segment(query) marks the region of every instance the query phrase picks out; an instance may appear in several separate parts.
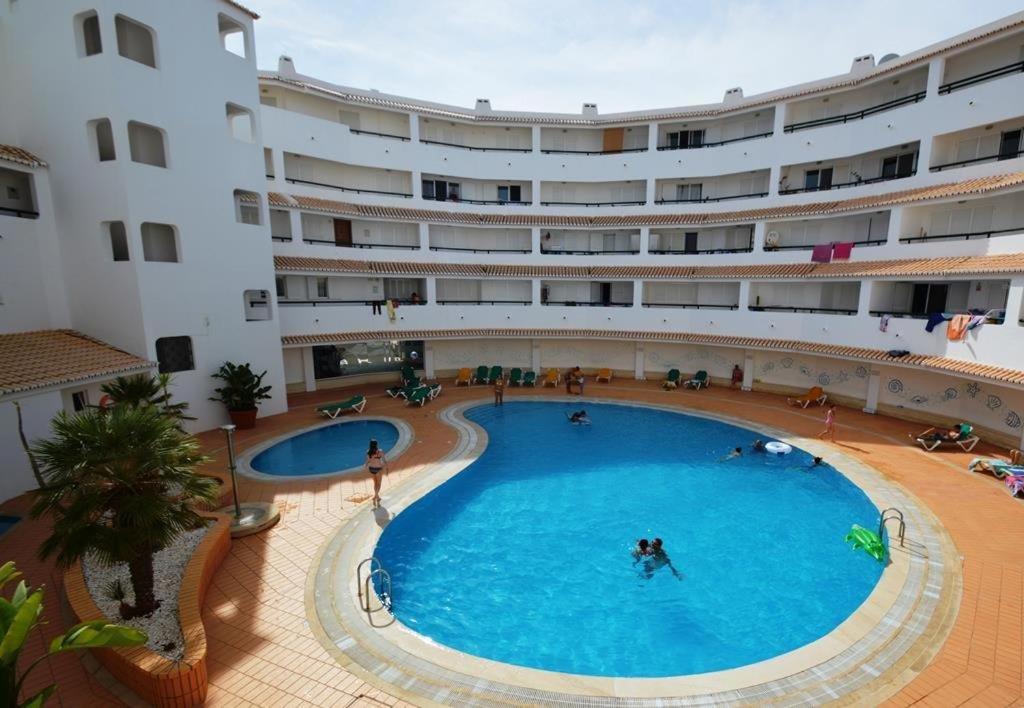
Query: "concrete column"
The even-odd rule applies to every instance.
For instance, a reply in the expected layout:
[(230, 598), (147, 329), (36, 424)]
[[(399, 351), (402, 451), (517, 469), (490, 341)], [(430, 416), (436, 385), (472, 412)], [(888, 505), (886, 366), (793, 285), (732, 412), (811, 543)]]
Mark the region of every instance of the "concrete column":
[(646, 380), (645, 373), (645, 348), (643, 343), (637, 342), (635, 346), (635, 366), (634, 375), (636, 380), (641, 381)]
[(285, 179), (285, 173), (284, 150), (272, 150), (272, 167), (274, 174), (274, 181), (283, 184)]
[(640, 228), (639, 248), (640, 255), (648, 255), (650, 246), (650, 226), (644, 226)]
[(537, 374), (537, 378), (540, 378), (541, 370), (541, 357), (540, 342), (536, 340), (531, 340), (531, 362), (532, 370)]
[(434, 353), (433, 345), (431, 341), (425, 341), (424, 344), (423, 360), (424, 368), (424, 374), (425, 378), (430, 379), (434, 378), (435, 374)]
[(632, 307), (639, 310), (642, 306), (643, 294), (643, 280), (633, 280), (633, 296)]
[(540, 153), (541, 149), (541, 126), (536, 125), (531, 127), (532, 153)]
[(420, 222), (418, 225), (418, 229), (419, 247), (421, 251), (430, 251), (429, 224), (425, 222)]
[(410, 139), (412, 143), (416, 143), (420, 141), (419, 120), (419, 114), (415, 113), (409, 113), (409, 127)]
[(413, 171), (411, 176), (412, 182), (412, 198), (418, 200), (422, 199), (422, 173), (419, 171)]
[(289, 210), (290, 228), (292, 239), (292, 241), (301, 243), (304, 237), (302, 225), (301, 214), (298, 210)]
[(787, 107), (785, 103), (779, 103), (775, 105), (773, 128), (774, 137), (780, 136), (784, 134), (784, 127), (786, 120)]
[(302, 347), (303, 378), (306, 392), (312, 392), (317, 390), (312, 347)]
[(659, 130), (657, 123), (649, 123), (648, 150), (651, 152), (656, 152), (658, 144)]
[(541, 280), (537, 279), (533, 279), (531, 282), (531, 297), (532, 305), (536, 307), (541, 305)]
[(428, 305), (436, 305), (436, 277), (431, 276), (426, 278), (425, 281), (426, 291), (424, 299)]
[(645, 200), (647, 205), (653, 205), (656, 198), (656, 181), (654, 178), (646, 180), (646, 187)]
[(868, 280), (861, 280), (860, 284), (857, 315), (860, 317), (868, 317), (870, 312), (870, 304), (874, 285), (874, 281)]
[(1006, 326), (1010, 327), (1017, 326), (1019, 321), (1024, 314), (1021, 307), (1024, 307), (1024, 278), (1012, 278), (1008, 290), (1006, 306), (1006, 318), (1007, 322)]
[[(899, 243), (899, 239), (902, 234), (903, 227), (904, 207), (896, 207), (891, 209), (887, 237), (887, 241), (886, 245), (893, 245)], [(909, 236), (913, 234), (905, 234)]]
[(541, 179), (532, 179), (531, 186), (532, 198), (531, 202), (533, 206), (538, 206), (541, 202)]
[(739, 296), (738, 311), (748, 311), (749, 309), (751, 282), (745, 280), (739, 282)]
[(769, 197), (777, 197), (779, 194), (779, 185), (781, 177), (781, 165), (775, 164), (770, 167), (769, 184), (768, 183)]
[(867, 397), (866, 404), (863, 410), (866, 413), (872, 414), (876, 413), (879, 399), (881, 372), (876, 369), (870, 369), (867, 387)]
[(742, 391), (751, 391), (754, 377), (754, 352), (750, 351), (745, 351), (744, 355), (743, 372)]
[(945, 58), (940, 56), (931, 60), (929, 63), (926, 93), (926, 100), (932, 99), (938, 96), (938, 90), (942, 82), (944, 71)]
[(539, 254), (541, 251), (541, 228), (536, 226), (531, 228), (531, 248), (533, 254)]
[(753, 238), (753, 246), (754, 252), (763, 252), (764, 248), (765, 235), (768, 229), (766, 223), (762, 221), (754, 223)]

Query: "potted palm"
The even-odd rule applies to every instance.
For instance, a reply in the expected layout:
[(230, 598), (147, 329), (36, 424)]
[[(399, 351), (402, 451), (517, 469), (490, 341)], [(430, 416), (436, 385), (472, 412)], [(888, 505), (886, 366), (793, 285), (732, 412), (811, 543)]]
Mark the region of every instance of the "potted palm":
[(48, 515), (52, 520), (51, 532), (38, 549), (42, 559), (55, 555), (57, 564), (66, 569), (90, 554), (103, 564), (125, 563), (128, 567), (133, 601), (121, 603), (122, 620), (149, 615), (160, 606), (154, 595), (153, 554), (176, 540), (181, 533), (200, 527), (205, 522), (194, 507), (199, 503), (214, 504), (219, 496), (216, 480), (195, 473), (195, 467), (206, 460), (199, 452), (198, 440), (181, 430), (177, 419), (152, 406), (116, 406), (106, 410), (88, 409), (71, 417), (62, 411), (52, 422), (52, 438), (37, 443), (31, 451), (44, 483), (35, 493), (31, 514), (35, 519)]
[(104, 398), (111, 405), (124, 405), (136, 407), (150, 405), (159, 408), (163, 413), (180, 421), (195, 421), (195, 417), (187, 416), (188, 402), (171, 402), (172, 397), (169, 389), (173, 378), (167, 373), (153, 374), (140, 374), (129, 376), (119, 376), (112, 381), (101, 386), (101, 391), (104, 395), (99, 405), (104, 406)]
[(222, 402), (226, 407), (233, 424), (240, 429), (250, 429), (254, 427), (259, 402), (270, 398), (269, 392), (272, 386), (263, 386), (262, 381), (267, 372), (255, 374), (248, 363), (237, 365), (226, 361), (218, 371), (213, 374), (213, 378), (221, 380), (224, 385), (215, 389), (216, 396), (209, 399)]

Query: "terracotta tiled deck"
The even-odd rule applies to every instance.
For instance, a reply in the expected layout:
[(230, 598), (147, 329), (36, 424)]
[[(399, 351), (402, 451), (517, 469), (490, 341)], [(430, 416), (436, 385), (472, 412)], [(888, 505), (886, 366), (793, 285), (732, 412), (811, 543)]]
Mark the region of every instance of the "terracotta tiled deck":
[[(270, 484), (241, 479), (241, 498), (277, 502), (283, 515), (280, 524), (268, 532), (237, 540), (210, 587), (204, 612), (209, 644), (210, 705), (394, 705), (401, 702), (342, 669), (319, 644), (310, 630), (303, 601), (308, 572), (318, 548), (371, 491), (369, 479)], [(918, 496), (945, 524), (963, 557), (964, 593), (954, 630), (931, 664), (889, 701), (889, 705), (1022, 705), (1022, 637), (1024, 630), (1024, 507), (995, 479), (966, 473), (966, 464), (976, 453), (1005, 452), (980, 447), (972, 454), (957, 452), (927, 453), (908, 443), (907, 434), (921, 430), (919, 425), (841, 408), (838, 417), (838, 442), (844, 453), (860, 458)], [(661, 392), (653, 382), (617, 381), (610, 385), (588, 384), (587, 394), (700, 408), (788, 430), (796, 436), (814, 436), (821, 428), (822, 410), (787, 408), (780, 396), (724, 390)], [(447, 384), (441, 397), (423, 408), (410, 408), (381, 394), (370, 397), (367, 413), (401, 417), (412, 425), (417, 439), (395, 464), (383, 490), (386, 503), (388, 487), (448, 452), (457, 435), (438, 420), (437, 413), (452, 402), (491, 395), (485, 388), (457, 389)], [(2, 558), (15, 558), (33, 583), (47, 582), (49, 628), (36, 639), (32, 652), (42, 651), (42, 639), (61, 625), (54, 591), (60, 576), (31, 556), (46, 528), (34, 522), (23, 522), (0, 540)], [(238, 449), (316, 422), (312, 409), (319, 402), (347, 398), (347, 390), (292, 395), (290, 413), (259, 421), (257, 429), (238, 433)], [(40, 684), (48, 671), (62, 683), (59, 695), (65, 705), (111, 704), (113, 698), (76, 659), (65, 657), (38, 670)], [(222, 439), (217, 432), (201, 435), (216, 469), (224, 469)], [(514, 400), (519, 390), (507, 390), (506, 400)]]

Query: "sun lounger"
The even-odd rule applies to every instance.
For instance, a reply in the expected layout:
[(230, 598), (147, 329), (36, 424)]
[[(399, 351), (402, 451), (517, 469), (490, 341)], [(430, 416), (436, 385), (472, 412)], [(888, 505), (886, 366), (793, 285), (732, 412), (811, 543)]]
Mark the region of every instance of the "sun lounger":
[(432, 398), (430, 394), (431, 388), (427, 386), (422, 386), (411, 391), (406, 398), (407, 405), (418, 405), (422, 407), (426, 402)]
[(549, 369), (542, 380), (542, 386), (545, 386), (549, 385), (557, 387), (560, 380), (560, 372), (556, 369)]
[(608, 368), (601, 368), (597, 373), (595, 377), (595, 381), (598, 382), (604, 381), (610, 383), (612, 379), (613, 374), (612, 369)]
[(386, 390), (387, 396), (394, 398), (403, 395), (403, 394), (407, 387), (403, 384), (390, 387)]
[(458, 373), (455, 381), (455, 385), (465, 384), (466, 386), (470, 386), (472, 382), (472, 373), (470, 368), (466, 367), (467, 368), (461, 368)]
[(364, 395), (357, 395), (345, 401), (332, 403), (321, 406), (316, 409), (317, 413), (326, 417), (333, 419), (337, 418), (341, 414), (350, 410), (360, 414), (364, 410), (367, 400)]
[(494, 383), (498, 379), (503, 377), (503, 371), (502, 367), (498, 365), (493, 365), (490, 369), (488, 376), (488, 383)]
[(489, 383), (489, 371), (488, 367), (484, 365), (477, 366), (477, 368), (473, 378), (473, 383), (483, 383), (485, 384)]
[(675, 385), (673, 386), (678, 386), (680, 382), (680, 370), (673, 368), (668, 371), (665, 379), (665, 383)]
[(432, 400), (441, 394), (442, 386), (440, 383), (435, 383), (433, 384), (429, 384), (425, 387), (429, 390), (428, 391), (429, 398)]
[(975, 457), (968, 465), (968, 471), (973, 472), (990, 473), (1000, 480), (1009, 476), (1024, 476), (1024, 466), (1017, 466), (1007, 461), (995, 458), (991, 458)]
[(536, 384), (536, 373), (532, 371), (528, 371), (524, 374), (522, 382), (522, 386), (527, 386), (534, 387)]
[(522, 373), (523, 373), (521, 368), (512, 368), (509, 373), (508, 384), (510, 386), (517, 386), (522, 385)]
[(701, 370), (694, 375), (695, 376), (684, 383), (684, 387), (691, 387), (698, 391), (702, 387), (706, 388), (709, 384), (709, 381), (707, 371)]
[(981, 438), (973, 434), (973, 427), (967, 423), (961, 423), (957, 426), (958, 432), (955, 437), (949, 436), (948, 432), (935, 427), (929, 429), (916, 436), (915, 440), (927, 451), (932, 451), (945, 444), (954, 444), (966, 452), (971, 452)]
[(807, 393), (795, 398), (787, 398), (789, 405), (796, 405), (806, 409), (812, 403), (816, 403), (820, 406), (826, 402), (827, 396), (821, 387), (816, 386), (809, 389)]

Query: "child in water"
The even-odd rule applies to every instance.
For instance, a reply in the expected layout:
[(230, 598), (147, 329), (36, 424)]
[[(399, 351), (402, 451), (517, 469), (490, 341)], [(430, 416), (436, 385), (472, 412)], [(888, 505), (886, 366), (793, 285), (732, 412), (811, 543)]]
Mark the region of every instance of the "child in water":
[(573, 413), (569, 417), (569, 421), (574, 424), (588, 425), (590, 424), (590, 420), (585, 410), (580, 410)]
[(668, 567), (677, 579), (682, 580), (682, 574), (676, 570), (663, 546), (662, 539), (656, 538), (650, 544), (647, 539), (640, 539), (633, 551), (634, 561), (634, 566), (642, 562), (640, 573), (645, 579), (650, 579), (656, 571), (663, 567)]
[(718, 460), (720, 462), (728, 461), (728, 460), (742, 456), (742, 447), (737, 447), (732, 451)]

